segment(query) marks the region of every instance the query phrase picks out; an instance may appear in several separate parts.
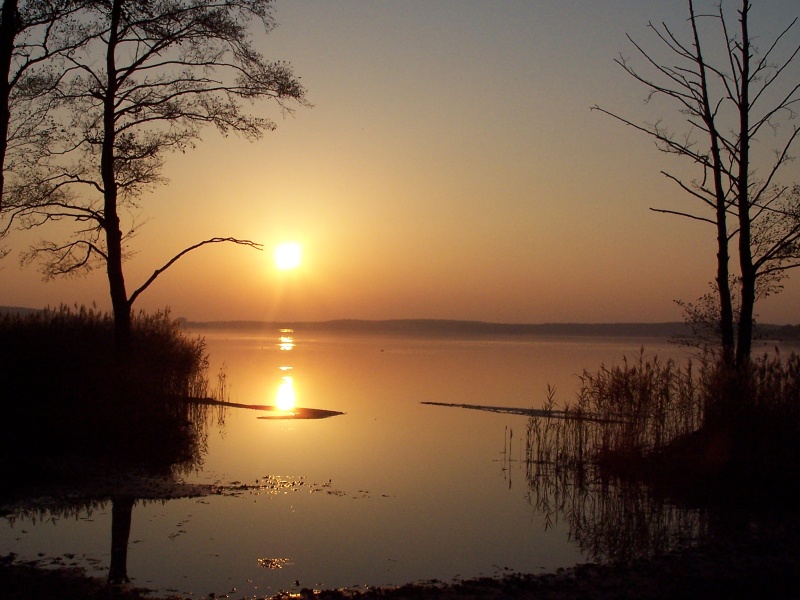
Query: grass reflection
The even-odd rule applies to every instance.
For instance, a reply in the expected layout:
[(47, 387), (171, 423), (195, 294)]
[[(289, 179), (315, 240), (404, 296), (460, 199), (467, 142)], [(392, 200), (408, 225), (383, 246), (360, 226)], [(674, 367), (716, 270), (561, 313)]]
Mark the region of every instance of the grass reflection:
[[(653, 363), (646, 362), (641, 354), (629, 370), (626, 362), (623, 372), (628, 376), (623, 382), (617, 371), (602, 370), (597, 377), (584, 371), (577, 403), (555, 411), (555, 393), (550, 388), (542, 416), (529, 418), (525, 442), (525, 472), (528, 502), (544, 516), (546, 527), (564, 520), (568, 525), (570, 537), (593, 562), (625, 562), (666, 553), (706, 537), (709, 531), (709, 519), (707, 510), (682, 508), (668, 502), (640, 480), (611, 477), (604, 471), (601, 457), (610, 446), (632, 449), (661, 444), (676, 435), (692, 430), (699, 423), (701, 406), (693, 393), (687, 393), (684, 387), (693, 385), (692, 373), (676, 372), (669, 363), (665, 370), (655, 358)], [(668, 389), (678, 393), (667, 394)]]
[(683, 547), (706, 537), (709, 531), (709, 518), (706, 510), (680, 508), (654, 496), (646, 485), (630, 481), (611, 480), (600, 476), (598, 467), (589, 463), (569, 464), (559, 460), (534, 460), (530, 455), (525, 465), (527, 485), (526, 498), (533, 508), (544, 516), (546, 528), (563, 521), (568, 525), (570, 537), (592, 562), (624, 562), (660, 555)]

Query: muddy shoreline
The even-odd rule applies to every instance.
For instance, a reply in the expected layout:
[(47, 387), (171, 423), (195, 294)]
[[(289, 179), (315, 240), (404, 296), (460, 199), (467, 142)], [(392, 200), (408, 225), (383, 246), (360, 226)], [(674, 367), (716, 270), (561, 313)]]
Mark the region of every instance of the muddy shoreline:
[[(800, 598), (800, 520), (782, 520), (754, 526), (741, 533), (647, 560), (642, 559), (626, 564), (606, 565), (586, 564), (541, 575), (514, 574), (501, 578), (482, 578), (447, 584), (438, 581), (410, 584), (396, 588), (378, 588), (362, 590), (293, 590), (269, 598), (285, 600), (292, 598), (343, 599), (347, 598), (408, 600), (424, 598), (437, 598), (446, 600), (543, 599), (557, 600), (579, 598), (592, 600), (621, 599), (726, 598)], [(78, 569), (46, 569), (30, 563), (15, 562), (12, 556), (0, 557), (0, 596), (3, 600), (88, 599), (156, 600), (242, 598), (234, 592), (215, 596), (183, 595), (161, 596), (147, 594), (147, 590), (134, 588), (110, 588), (104, 580), (87, 577)]]
[[(394, 588), (376, 588), (335, 590), (294, 589), (269, 597), (246, 596), (248, 600), (301, 598), (342, 599), (348, 598), (409, 600), (423, 598), (439, 598), (445, 600), (544, 599), (558, 600), (578, 597), (592, 600), (621, 599), (726, 598), (800, 598), (800, 516), (781, 509), (771, 518), (762, 512), (773, 512), (764, 507), (757, 521), (747, 517), (738, 521), (736, 531), (699, 544), (649, 559), (642, 559), (623, 564), (585, 564), (545, 574), (510, 574), (501, 578), (481, 578), (449, 583), (438, 581), (412, 583)], [(0, 557), (0, 600), (90, 599), (155, 600), (239, 599), (245, 597), (235, 592), (222, 595), (157, 595), (144, 588), (108, 586), (105, 579), (89, 577), (80, 569), (48, 561), (21, 561), (13, 554)], [(0, 502), (0, 515), (58, 511), (121, 496), (151, 499), (197, 497), (213, 494), (238, 494), (248, 487), (241, 483), (209, 485), (187, 484), (170, 477), (154, 477), (128, 473), (59, 488), (29, 489), (15, 501)]]

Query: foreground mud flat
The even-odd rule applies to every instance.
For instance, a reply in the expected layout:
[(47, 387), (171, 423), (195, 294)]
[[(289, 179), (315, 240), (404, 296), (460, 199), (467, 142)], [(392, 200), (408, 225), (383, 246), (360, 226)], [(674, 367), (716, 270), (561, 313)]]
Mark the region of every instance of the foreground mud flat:
[[(513, 574), (500, 579), (484, 578), (448, 584), (436, 581), (412, 584), (392, 589), (380, 588), (361, 590), (291, 590), (273, 597), (277, 599), (343, 599), (347, 598), (409, 600), (425, 598), (437, 598), (445, 600), (543, 599), (585, 598), (591, 600), (621, 599), (726, 598), (800, 598), (800, 523), (781, 521), (719, 540), (652, 559), (617, 565), (581, 565), (555, 573), (538, 575)], [(104, 580), (86, 577), (79, 570), (64, 568), (45, 568), (34, 563), (19, 563), (11, 555), (0, 558), (0, 597), (6, 600), (84, 599), (159, 600), (229, 598), (233, 600), (243, 598), (234, 591), (222, 596), (151, 596), (145, 589), (108, 587)]]

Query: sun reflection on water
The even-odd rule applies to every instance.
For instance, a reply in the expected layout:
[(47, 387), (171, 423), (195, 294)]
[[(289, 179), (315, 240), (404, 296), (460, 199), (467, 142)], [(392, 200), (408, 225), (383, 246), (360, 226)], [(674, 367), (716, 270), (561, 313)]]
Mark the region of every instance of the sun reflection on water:
[(284, 351), (288, 351), (292, 350), (295, 346), (294, 338), (292, 334), (294, 333), (293, 329), (280, 329), (279, 346), (280, 350)]
[[(281, 383), (279, 384), (275, 398), (275, 406), (278, 410), (288, 412), (292, 411), (295, 407), (296, 396), (292, 377), (288, 373), (293, 370), (293, 367), (285, 363), (278, 368), (282, 372), (281, 379)], [(293, 350), (296, 345), (293, 335), (294, 331), (291, 329), (279, 329), (278, 346), (280, 351), (284, 352)]]
[(284, 376), (277, 392), (276, 399), (276, 406), (278, 409), (288, 411), (295, 407), (295, 394), (292, 377), (288, 376)]
[(282, 569), (286, 566), (292, 564), (289, 558), (258, 558), (258, 566), (272, 570)]

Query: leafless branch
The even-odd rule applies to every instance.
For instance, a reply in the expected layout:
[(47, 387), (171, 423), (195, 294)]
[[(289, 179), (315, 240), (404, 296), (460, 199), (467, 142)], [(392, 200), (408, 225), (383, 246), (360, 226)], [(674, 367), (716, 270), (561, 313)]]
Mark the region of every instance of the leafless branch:
[(708, 218), (695, 215), (679, 211), (664, 209), (655, 208), (651, 207), (650, 210), (654, 212), (673, 215), (680, 216), (703, 222), (710, 223), (708, 224), (716, 225), (716, 221)]
[(150, 277), (136, 290), (131, 295), (129, 299), (129, 304), (133, 304), (140, 294), (148, 288), (156, 279), (160, 275), (182, 257), (188, 253), (207, 244), (218, 243), (231, 243), (248, 246), (259, 250), (263, 250), (263, 245), (249, 240), (243, 240), (231, 237), (222, 238), (216, 237), (195, 244), (184, 249), (173, 257), (160, 268), (156, 269)]

